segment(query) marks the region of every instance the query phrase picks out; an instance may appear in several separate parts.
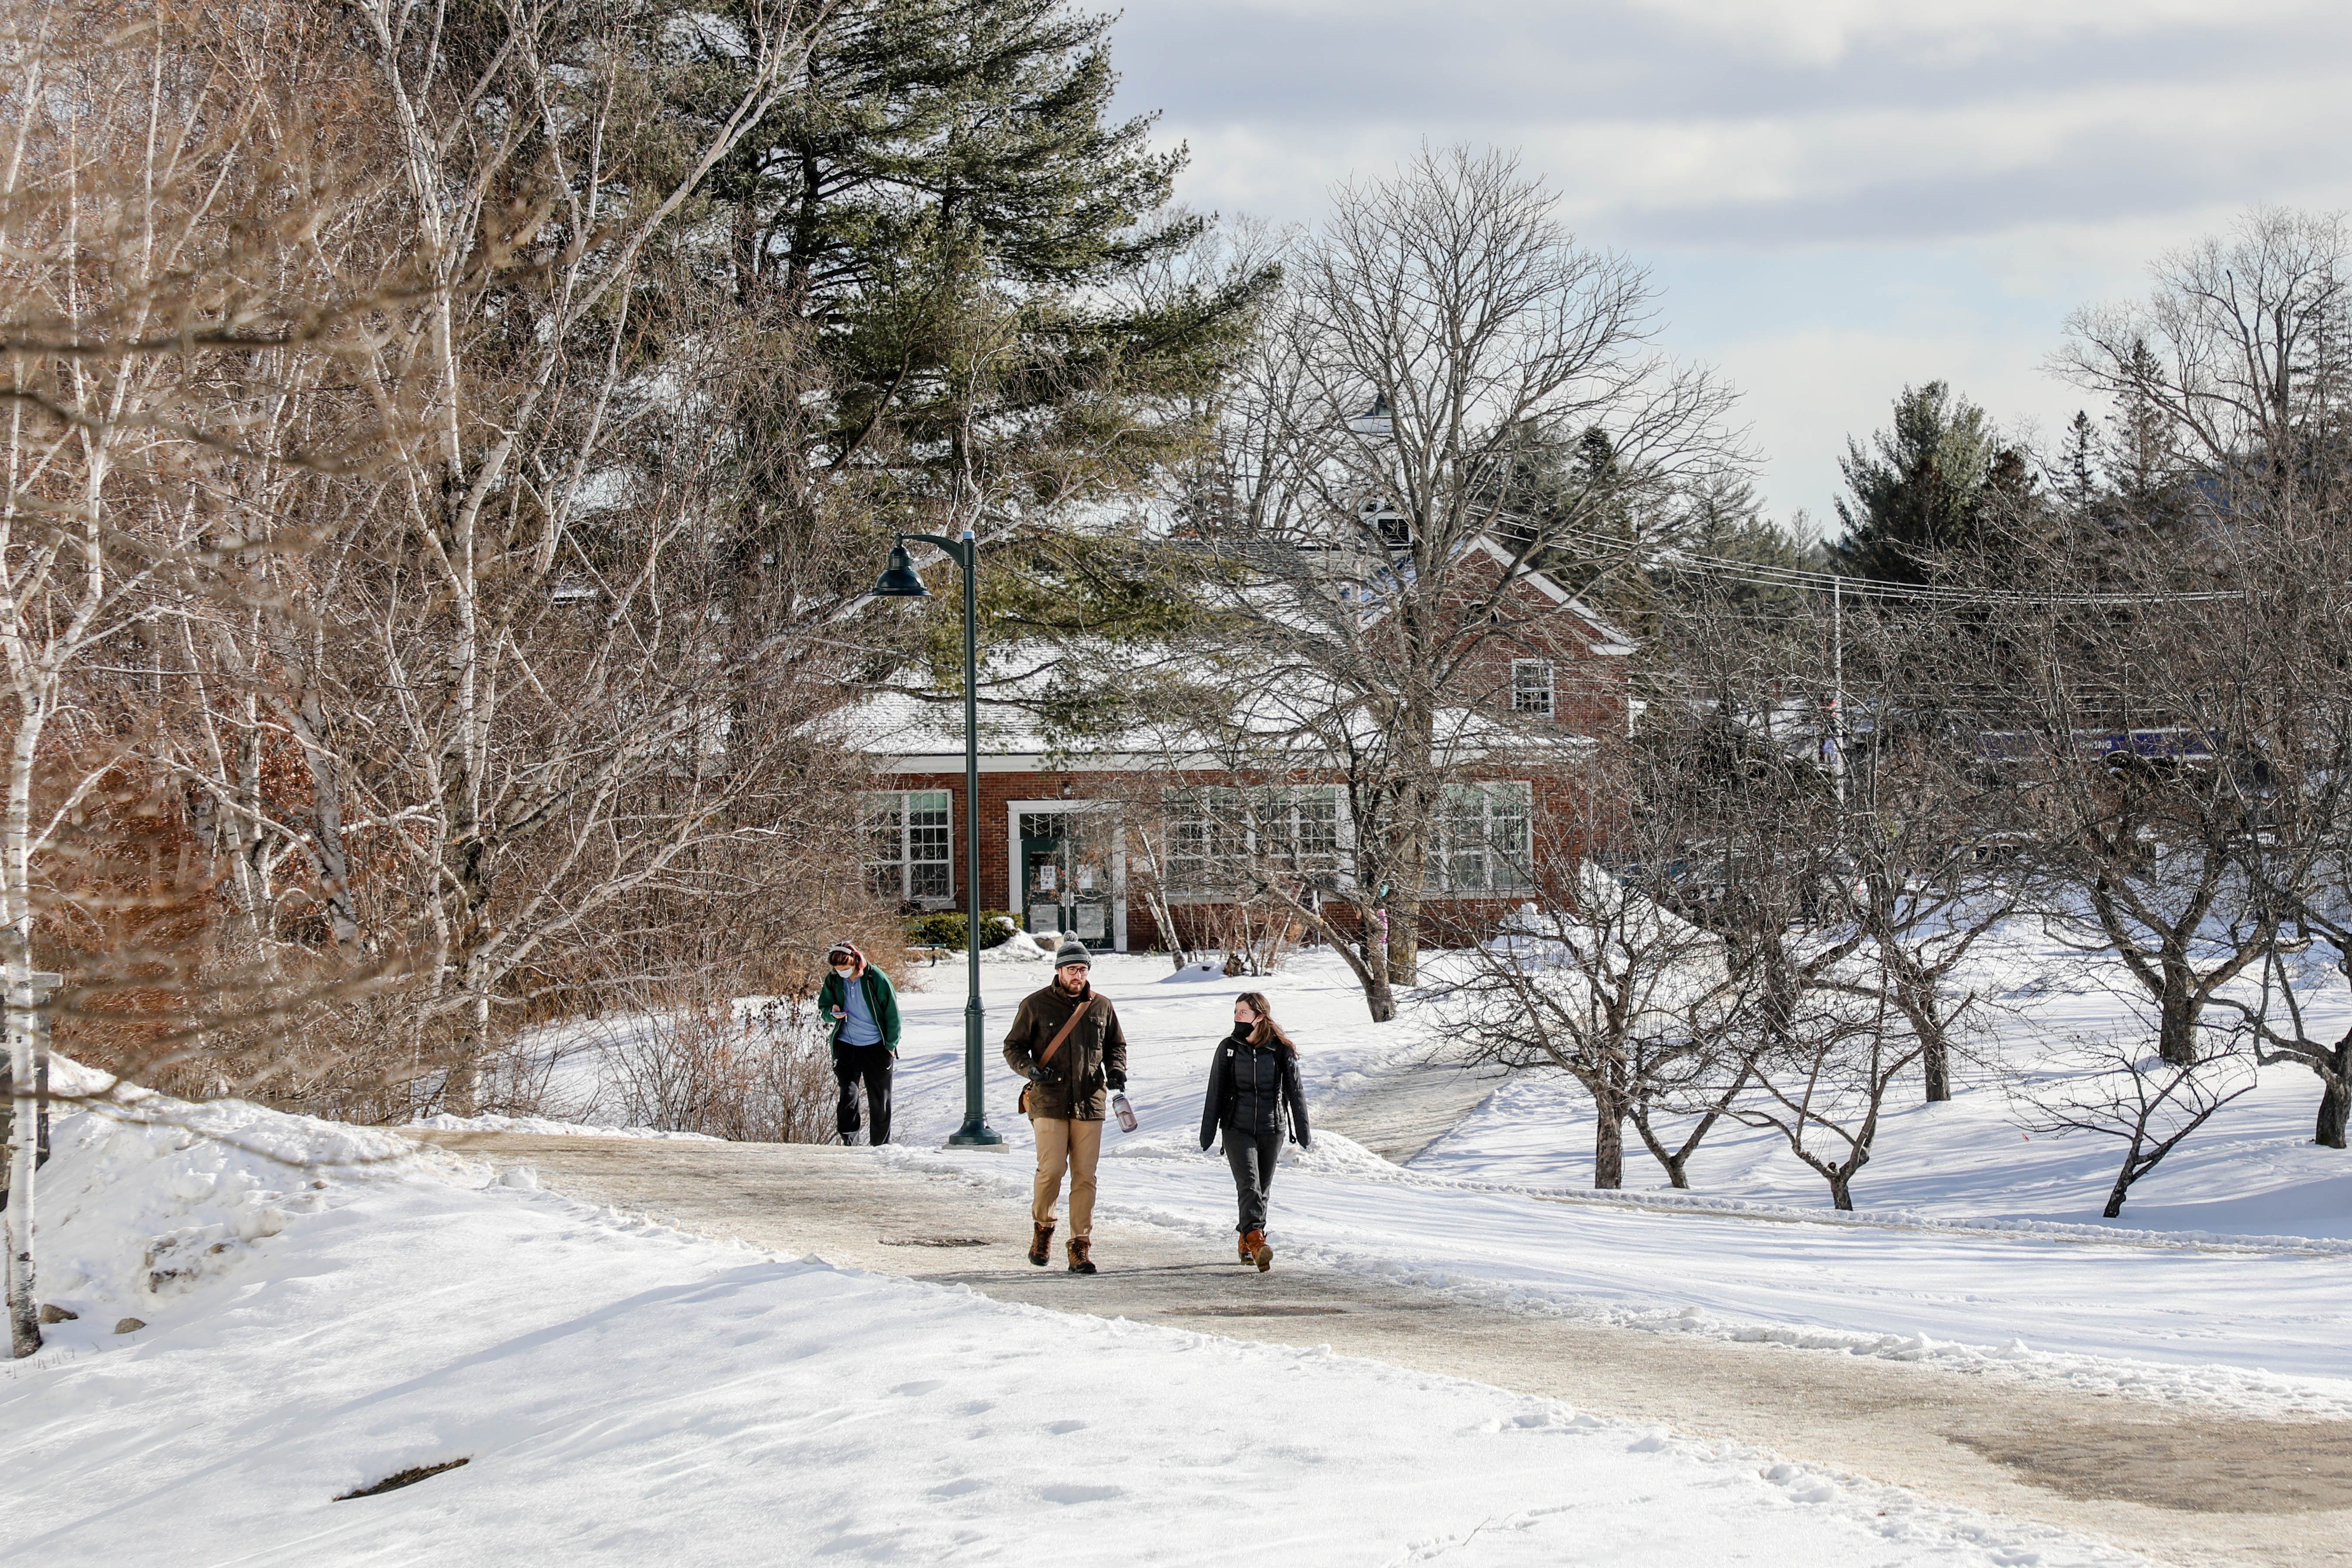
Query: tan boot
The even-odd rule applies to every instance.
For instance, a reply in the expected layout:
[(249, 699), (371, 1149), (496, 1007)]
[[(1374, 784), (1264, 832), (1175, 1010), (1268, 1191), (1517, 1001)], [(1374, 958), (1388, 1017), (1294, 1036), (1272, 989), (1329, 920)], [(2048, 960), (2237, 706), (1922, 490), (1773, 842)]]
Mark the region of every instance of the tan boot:
[(1055, 1227), (1054, 1223), (1035, 1225), (1032, 1246), (1027, 1254), (1028, 1259), (1034, 1266), (1045, 1267), (1050, 1259), (1051, 1245)]
[(1253, 1250), (1247, 1237), (1237, 1234), (1238, 1261), (1245, 1264), (1255, 1261)]
[(1243, 1239), (1243, 1246), (1246, 1258), (1255, 1262), (1260, 1272), (1269, 1270), (1273, 1258), (1273, 1250), (1266, 1242), (1263, 1231), (1253, 1230), (1247, 1233)]
[(1087, 1237), (1075, 1237), (1067, 1243), (1068, 1272), (1088, 1275), (1096, 1274), (1097, 1270), (1090, 1257), (1090, 1241)]

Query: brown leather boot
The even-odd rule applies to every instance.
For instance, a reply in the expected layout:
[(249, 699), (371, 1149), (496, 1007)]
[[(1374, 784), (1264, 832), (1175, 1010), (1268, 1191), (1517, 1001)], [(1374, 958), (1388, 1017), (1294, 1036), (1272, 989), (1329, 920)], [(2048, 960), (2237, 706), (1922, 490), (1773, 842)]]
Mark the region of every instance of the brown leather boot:
[(1035, 1226), (1032, 1246), (1027, 1254), (1028, 1259), (1034, 1266), (1045, 1267), (1050, 1259), (1051, 1245), (1055, 1227), (1053, 1222)]
[(1273, 1258), (1273, 1252), (1262, 1231), (1254, 1230), (1247, 1233), (1243, 1239), (1243, 1246), (1246, 1258), (1255, 1262), (1260, 1272), (1269, 1270)]
[(1068, 1271), (1076, 1274), (1093, 1275), (1098, 1271), (1090, 1258), (1090, 1242), (1088, 1237), (1074, 1237), (1067, 1242)]
[(1250, 1263), (1255, 1261), (1252, 1247), (1246, 1237), (1237, 1233), (1238, 1260), (1244, 1263)]

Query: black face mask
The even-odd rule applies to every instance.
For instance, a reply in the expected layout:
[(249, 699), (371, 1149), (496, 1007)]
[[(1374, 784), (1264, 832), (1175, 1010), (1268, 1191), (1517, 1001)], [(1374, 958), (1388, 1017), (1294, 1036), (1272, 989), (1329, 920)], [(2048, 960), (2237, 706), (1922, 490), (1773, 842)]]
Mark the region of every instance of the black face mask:
[(1254, 1023), (1236, 1022), (1233, 1027), (1232, 1037), (1240, 1042), (1247, 1043), (1255, 1027)]

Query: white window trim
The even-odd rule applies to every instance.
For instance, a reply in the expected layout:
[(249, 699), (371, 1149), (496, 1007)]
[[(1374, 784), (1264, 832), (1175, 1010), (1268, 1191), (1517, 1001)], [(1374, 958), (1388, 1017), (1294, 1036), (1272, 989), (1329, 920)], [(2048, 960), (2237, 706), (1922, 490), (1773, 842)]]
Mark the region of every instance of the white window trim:
[(1507, 790), (1517, 792), (1519, 819), (1528, 837), (1520, 848), (1531, 859), (1535, 818), (1531, 782), (1522, 780), (1483, 780), (1445, 786), (1447, 790), (1475, 790), (1479, 792), (1487, 869), (1487, 886), (1463, 889), (1452, 885), (1454, 847), (1444, 838), (1447, 813), (1442, 801), (1433, 829), (1423, 897), (1428, 900), (1483, 900), (1517, 898), (1532, 886), (1532, 866), (1512, 868), (1513, 884), (1503, 889), (1493, 886), (1496, 860), (1508, 864), (1508, 857), (1492, 846), (1492, 830), (1496, 793)]
[[(1297, 832), (1297, 800), (1310, 792), (1319, 793), (1331, 802), (1333, 839), (1328, 868), (1339, 888), (1353, 887), (1354, 826), (1351, 815), (1345, 809), (1340, 785), (1317, 783), (1293, 785), (1247, 786), (1233, 784), (1191, 785), (1162, 798), (1164, 822), (1211, 820), (1199, 810), (1177, 811), (1191, 805), (1182, 797), (1217, 794), (1238, 795), (1247, 788), (1286, 791), (1291, 799), (1291, 831)], [(1232, 889), (1181, 889), (1163, 886), (1163, 895), (1171, 905), (1213, 905), (1233, 902)], [(1252, 812), (1244, 829), (1240, 855), (1249, 858), (1256, 854), (1255, 813)]]
[[(951, 910), (958, 907), (954, 794), (949, 789), (865, 791), (861, 795), (861, 806), (895, 799), (898, 818), (898, 853), (895, 863), (898, 874), (898, 897), (903, 902), (912, 902), (928, 910)], [(942, 859), (915, 860), (911, 855), (913, 832), (911, 799), (918, 795), (940, 797), (946, 816), (947, 856)], [(914, 866), (945, 865), (947, 872), (947, 891), (940, 894), (914, 895), (910, 890)], [(874, 873), (892, 861), (870, 858), (864, 862), (868, 888), (872, 886)], [(868, 845), (874, 830), (866, 828)]]
[[(1544, 718), (1558, 718), (1556, 662), (1546, 658), (1514, 658), (1511, 663), (1511, 709), (1516, 713)], [(1523, 689), (1526, 695), (1536, 695), (1535, 688), (1522, 688), (1521, 671), (1538, 668), (1541, 673), (1540, 694), (1543, 704), (1539, 709), (1522, 705)]]

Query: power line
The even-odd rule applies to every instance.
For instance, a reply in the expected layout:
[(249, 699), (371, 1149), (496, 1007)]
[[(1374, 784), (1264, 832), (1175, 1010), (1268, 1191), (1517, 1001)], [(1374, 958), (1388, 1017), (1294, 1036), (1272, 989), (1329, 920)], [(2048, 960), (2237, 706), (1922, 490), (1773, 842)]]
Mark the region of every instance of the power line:
[(1685, 569), (1756, 586), (1792, 588), (1816, 592), (1837, 592), (1859, 596), (1949, 604), (2096, 606), (2161, 603), (2216, 602), (2245, 598), (2244, 590), (2215, 590), (2148, 594), (2095, 593), (2071, 595), (2041, 595), (2014, 590), (1975, 589), (1935, 584), (1917, 584), (1732, 559), (1682, 550), (1661, 551), (1656, 560), (1669, 570)]
[[(2230, 601), (2246, 598), (2244, 590), (2213, 590), (2142, 594), (2101, 592), (2069, 595), (2040, 595), (2021, 591), (1914, 584), (1724, 557), (1674, 547), (1655, 553), (1652, 569), (1685, 570), (1752, 586), (1845, 594), (1864, 597), (1959, 605), (2061, 605), (2088, 606)], [(1603, 550), (1620, 549), (1624, 542), (1571, 529), (1562, 531), (1568, 539)]]

